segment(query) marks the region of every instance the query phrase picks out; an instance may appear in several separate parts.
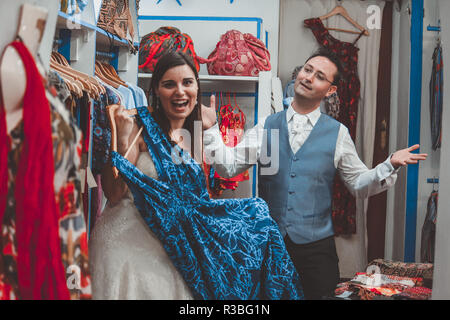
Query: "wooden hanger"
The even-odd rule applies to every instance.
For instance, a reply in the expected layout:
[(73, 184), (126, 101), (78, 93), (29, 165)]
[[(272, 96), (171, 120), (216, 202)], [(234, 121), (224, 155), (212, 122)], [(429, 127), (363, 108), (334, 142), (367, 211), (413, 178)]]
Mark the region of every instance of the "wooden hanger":
[(116, 89), (122, 84), (120, 83), (119, 83), (107, 74), (103, 67), (99, 62), (95, 62), (95, 75), (102, 80), (102, 81)]
[(70, 66), (68, 62), (63, 55), (55, 51), (53, 51), (51, 55), (52, 59), (53, 57), (55, 61), (64, 66)]
[(119, 76), (114, 68), (114, 67), (109, 64), (104, 63), (103, 65), (106, 71), (109, 72), (110, 75), (119, 82), (121, 82), (124, 87), (128, 87), (128, 86)]
[(58, 52), (52, 52), (52, 56), (53, 56), (64, 66), (70, 68), (72, 72), (76, 75), (85, 79), (89, 81), (90, 85), (92, 85), (94, 90), (100, 94), (105, 94), (106, 90), (95, 78), (76, 70), (71, 68), (65, 57)]
[(338, 4), (332, 11), (327, 14), (320, 17), (318, 18), (322, 20), (322, 21), (336, 15), (340, 15), (342, 16), (354, 26), (358, 29), (360, 30), (360, 32), (352, 30), (349, 30), (337, 28), (327, 28), (328, 30), (332, 30), (350, 33), (359, 34), (363, 31), (364, 31), (363, 35), (369, 36), (369, 32), (365, 28), (360, 25), (354, 20), (351, 18), (345, 8), (340, 4)]
[(101, 81), (110, 86), (116, 89), (119, 87), (119, 84), (108, 79), (104, 77), (100, 70), (99, 72), (99, 67), (97, 66), (95, 66), (95, 74)]
[[(99, 99), (101, 93), (107, 93), (103, 86), (100, 85), (96, 79), (72, 68), (70, 66), (66, 59), (60, 54), (56, 52), (52, 52), (50, 59), (50, 66), (61, 75), (64, 74), (74, 81), (77, 81), (82, 84), (82, 88), (87, 93), (90, 98)], [(76, 94), (79, 95), (79, 93)]]
[(108, 66), (108, 64), (99, 62), (101, 69), (104, 74), (104, 76), (113, 81), (121, 85), (122, 86), (126, 85), (119, 77), (113, 74), (107, 66)]
[(83, 96), (83, 85), (78, 81), (74, 78), (67, 74), (61, 73), (59, 73), (59, 74), (68, 85), (72, 88), (71, 92), (77, 96), (79, 98)]
[[(115, 112), (119, 106), (120, 105), (114, 104), (106, 107), (109, 121), (111, 130), (111, 151), (113, 151), (117, 152), (117, 130), (114, 116)], [(143, 126), (142, 126), (133, 140), (130, 146), (123, 157), (126, 158), (131, 150), (132, 147), (134, 146), (143, 130)], [(126, 113), (131, 116), (137, 114), (137, 110), (136, 109), (132, 109), (130, 110), (125, 110)], [(113, 170), (113, 174), (114, 178), (118, 178), (118, 170), (117, 168), (113, 166), (112, 168)]]
[[(51, 59), (50, 62), (50, 66), (53, 70), (57, 71), (60, 76), (65, 79), (77, 84), (77, 88), (78, 86), (80, 87), (82, 91), (87, 91), (87, 93), (90, 89), (86, 82), (80, 81), (80, 80), (77, 76), (65, 69), (61, 67), (62, 66), (56, 63)], [(76, 93), (78, 97), (80, 95), (78, 91), (74, 93)], [(81, 96), (83, 95), (81, 92)]]
[(71, 74), (75, 76), (77, 77), (75, 78), (80, 78), (87, 82), (92, 91), (98, 95), (100, 93), (106, 93), (106, 91), (102, 85), (94, 78), (86, 74), (76, 70), (71, 67), (67, 61), (64, 56), (57, 52), (52, 52), (52, 58), (53, 58), (59, 63), (61, 67)]
[(118, 76), (114, 68), (110, 65), (106, 63), (98, 62), (99, 64), (100, 69), (104, 76), (110, 80), (117, 83), (121, 85), (121, 86), (128, 87), (126, 83)]

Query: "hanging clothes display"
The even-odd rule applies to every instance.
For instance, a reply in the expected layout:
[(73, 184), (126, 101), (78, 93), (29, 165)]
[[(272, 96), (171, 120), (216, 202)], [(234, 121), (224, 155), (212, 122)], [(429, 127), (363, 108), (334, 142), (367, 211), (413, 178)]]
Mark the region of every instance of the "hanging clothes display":
[(100, 95), (99, 99), (94, 100), (93, 105), (92, 130), (93, 130), (92, 155), (92, 171), (97, 186), (91, 196), (91, 209), (90, 230), (93, 230), (96, 222), (100, 216), (103, 208), (102, 203), (103, 196), (101, 184), (101, 172), (105, 164), (110, 161), (110, 155), (109, 151), (111, 140), (111, 133), (107, 114), (106, 107), (113, 104), (123, 105), (127, 110), (139, 107), (148, 106), (146, 95), (142, 89), (128, 82), (121, 80), (114, 68), (108, 63), (97, 61), (95, 69), (96, 78), (104, 89), (105, 93)]
[(434, 261), (435, 242), (436, 226), (437, 215), (438, 199), (438, 191), (433, 189), (429, 197), (427, 205), (427, 211), (426, 215), (422, 229), (421, 242), (420, 261), (424, 263), (433, 263)]
[(133, 194), (135, 204), (147, 225), (159, 239), (173, 263), (185, 280), (195, 299), (301, 299), (303, 295), (298, 275), (286, 250), (283, 239), (274, 220), (270, 218), (267, 205), (259, 198), (212, 200), (208, 195), (202, 168), (185, 152), (179, 147), (175, 147), (183, 160), (181, 164), (174, 164), (172, 156), (172, 146), (146, 107), (137, 108), (140, 121), (144, 127), (143, 137), (155, 165), (159, 181), (146, 176), (126, 159), (116, 152), (111, 153), (113, 165), (117, 168)]
[(18, 40), (10, 44), (16, 50), (23, 62), (26, 74), (27, 84), (22, 106), (23, 118), (8, 136), (6, 132), (3, 104), (0, 108), (0, 153), (1, 157), (0, 212), (1, 233), (0, 238), (0, 299), (74, 299), (90, 297), (90, 279), (88, 269), (86, 227), (80, 207), (80, 184), (77, 172), (80, 153), (80, 133), (69, 119), (69, 114), (57, 97), (57, 93), (54, 87), (45, 88), (33, 58), (23, 43)]
[(66, 58), (57, 52), (52, 52), (50, 59), (50, 78), (63, 93), (58, 94), (63, 98), (66, 105), (69, 108), (73, 118), (76, 119), (77, 126), (81, 129), (82, 133), (81, 156), (80, 172), (84, 177), (84, 184), (81, 188), (82, 192), (82, 203), (84, 218), (87, 224), (89, 214), (88, 175), (90, 175), (89, 161), (90, 139), (90, 117), (92, 105), (91, 100), (97, 99), (104, 90), (94, 78), (71, 68)]
[[(335, 53), (339, 59), (343, 67), (343, 72), (341, 80), (338, 85), (337, 94), (339, 98), (339, 106), (338, 113), (330, 111), (330, 115), (337, 115), (336, 119), (347, 127), (352, 138), (355, 142), (357, 119), (358, 104), (360, 96), (360, 83), (357, 70), (358, 58), (358, 49), (355, 44), (365, 31), (362, 31), (353, 43), (345, 42), (339, 40), (333, 37), (325, 27), (320, 18), (313, 18), (304, 20), (305, 27), (310, 28), (319, 44), (320, 45)], [(334, 229), (336, 235), (356, 233), (356, 202), (354, 198), (346, 188), (337, 174), (334, 184), (333, 207), (332, 213)]]
[[(98, 61), (104, 58), (111, 59), (107, 56), (99, 55), (95, 64), (95, 77), (89, 76), (71, 68), (66, 58), (57, 52), (52, 52), (50, 67), (57, 86), (62, 90), (65, 100), (83, 133), (82, 154), (81, 168), (85, 170), (86, 177), (82, 194), (85, 219), (92, 230), (103, 208), (102, 203), (103, 195), (100, 174), (103, 167), (109, 160), (110, 131), (105, 107), (112, 104), (122, 104), (128, 109), (132, 109), (138, 106), (148, 106), (147, 99), (142, 89), (121, 79), (114, 68), (109, 63)], [(88, 185), (88, 176), (92, 172), (92, 178), (95, 182), (92, 186)], [(92, 154), (92, 163), (90, 167), (88, 162), (90, 149)], [(92, 147), (90, 143), (91, 129), (92, 131)], [(93, 189), (89, 197), (89, 187)], [(91, 108), (93, 116), (91, 120)]]
[(432, 149), (436, 150), (441, 147), (442, 137), (442, 121), (443, 99), (443, 67), (442, 48), (440, 42), (439, 42), (434, 50), (432, 59), (433, 63), (430, 82), (429, 84), (430, 96), (430, 111), (431, 133)]

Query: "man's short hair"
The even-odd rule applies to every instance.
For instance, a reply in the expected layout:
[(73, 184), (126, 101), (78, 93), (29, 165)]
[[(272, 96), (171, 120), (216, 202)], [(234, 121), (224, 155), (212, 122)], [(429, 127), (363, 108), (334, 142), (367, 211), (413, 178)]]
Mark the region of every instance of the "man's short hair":
[(325, 57), (331, 61), (336, 66), (337, 70), (336, 74), (334, 76), (332, 84), (337, 86), (339, 82), (343, 73), (343, 69), (342, 65), (337, 56), (335, 53), (329, 50), (324, 47), (321, 47), (316, 51), (306, 60), (305, 64), (310, 60), (315, 57), (320, 56)]

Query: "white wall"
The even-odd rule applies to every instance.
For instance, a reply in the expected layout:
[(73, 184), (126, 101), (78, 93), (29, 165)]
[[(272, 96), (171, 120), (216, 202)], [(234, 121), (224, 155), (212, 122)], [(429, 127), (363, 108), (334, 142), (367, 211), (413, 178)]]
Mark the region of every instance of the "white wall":
[[(442, 133), (443, 137), (442, 142), (440, 164), (440, 184), (439, 188), (440, 196), (438, 206), (438, 211), (436, 237), (436, 246), (434, 272), (433, 290), (432, 299), (450, 299), (450, 234), (448, 230), (450, 225), (450, 216), (449, 212), (450, 204), (450, 197), (446, 196), (450, 194), (450, 128), (450, 111), (449, 107), (450, 91), (450, 86), (444, 82), (444, 99)], [(439, 11), (441, 20), (443, 53), (444, 65), (444, 79), (450, 79), (450, 74), (448, 66), (450, 66), (450, 22), (447, 18), (450, 11), (450, 1), (446, 0), (439, 0)]]
[[(420, 262), (420, 254), (422, 227), (426, 215), (427, 201), (433, 186), (427, 183), (427, 178), (439, 177), (440, 155), (440, 150), (433, 151), (431, 145), (431, 136), (429, 106), (429, 86), (432, 64), (432, 56), (436, 42), (436, 32), (427, 31), (427, 25), (437, 26), (439, 15), (439, 8), (437, 0), (426, 0), (424, 4), (425, 13), (423, 23), (423, 53), (422, 76), (421, 109), (420, 144), (420, 152), (429, 154), (427, 160), (420, 162), (419, 166), (417, 208), (415, 262)], [(402, 1), (402, 7), (400, 11), (394, 10), (393, 30), (392, 83), (390, 143), (390, 152), (407, 147), (408, 142), (410, 63), (410, 17), (407, 11), (407, 7), (411, 7), (411, 0)], [(385, 248), (385, 258), (402, 261), (404, 257), (406, 194), (407, 170), (401, 169), (394, 189), (388, 191), (388, 203)]]
[[(140, 2), (139, 16), (149, 15), (158, 16), (191, 16), (214, 17), (243, 17), (260, 18), (264, 21), (261, 30), (261, 39), (265, 44), (265, 31), (268, 31), (268, 48), (271, 55), (272, 71), (277, 71), (278, 54), (279, 10), (279, 0), (266, 0), (262, 1), (248, 0), (236, 0), (231, 4), (229, 0), (180, 0), (183, 6), (179, 6), (175, 0), (166, 0), (156, 5), (157, 1), (144, 0)], [(139, 28), (141, 37), (150, 32), (154, 31), (160, 26), (168, 25), (180, 27), (181, 31), (189, 34), (193, 40), (196, 52), (201, 56), (205, 58), (212, 52), (220, 38), (220, 35), (233, 28), (240, 30), (242, 32), (250, 32), (256, 36), (256, 23), (228, 21), (219, 22), (211, 21), (194, 21), (190, 22), (182, 21), (167, 21), (147, 22), (141, 20)], [(207, 74), (205, 66), (202, 66), (200, 73)]]
[[(238, 0), (231, 4), (229, 0), (181, 0), (182, 6), (178, 5), (176, 1), (163, 1), (159, 4), (154, 1), (147, 0), (140, 2), (139, 16), (173, 16), (258, 18), (263, 19), (260, 31), (260, 39), (266, 44), (266, 31), (268, 32), (267, 41), (271, 58), (272, 74), (275, 76), (278, 64), (279, 4), (279, 0), (266, 0), (262, 1), (248, 0)], [(222, 34), (231, 29), (236, 29), (244, 33), (251, 33), (257, 37), (257, 22), (253, 21), (200, 21), (178, 20), (139, 20), (139, 33), (142, 37), (162, 26), (173, 26), (179, 28), (181, 32), (186, 33), (192, 38), (195, 50), (198, 55), (205, 58), (213, 51)], [(202, 92), (255, 92), (257, 83), (202, 81)], [(253, 168), (249, 170), (250, 180), (241, 182), (235, 191), (229, 190), (224, 191), (222, 198), (247, 197), (252, 197)], [(255, 114), (255, 97), (239, 97), (236, 101), (247, 117), (246, 128), (253, 127)], [(149, 87), (149, 80), (139, 79), (139, 85), (145, 89)], [(206, 65), (201, 65), (199, 74), (208, 74)], [(202, 102), (209, 105), (209, 100), (206, 96)]]
[(1, 23), (0, 42), (0, 52), (3, 52), (4, 47), (15, 39), (17, 33), (19, 21), (20, 8), (23, 4), (27, 3), (45, 8), (48, 10), (48, 16), (42, 40), (41, 41), (41, 45), (38, 51), (43, 61), (45, 67), (48, 69), (54, 34), (58, 10), (60, 1), (56, 0), (17, 0), (13, 1), (3, 0), (0, 3), (0, 19)]
[(427, 31), (427, 25), (437, 26), (439, 18), (439, 8), (438, 1), (434, 0), (428, 0), (424, 2), (425, 13), (423, 23), (423, 57), (422, 88), (421, 113), (420, 152), (429, 154), (427, 160), (420, 163), (419, 170), (419, 180), (417, 206), (416, 250), (416, 261), (420, 263), (421, 234), (427, 208), (427, 201), (434, 185), (427, 183), (427, 178), (431, 178), (434, 176), (439, 177), (440, 156), (441, 150), (432, 151), (431, 136), (429, 90), (429, 84), (431, 75), (432, 63), (432, 57), (436, 44), (437, 32)]
[[(389, 144), (389, 148), (390, 152), (406, 147), (408, 140), (408, 129), (410, 66), (410, 16), (406, 11), (409, 1), (404, 1), (399, 11), (394, 6), (393, 15), (392, 64), (392, 77)], [(386, 225), (385, 254), (385, 258), (399, 261), (403, 261), (404, 253), (405, 222), (406, 198), (406, 170), (403, 169), (399, 171), (397, 181), (394, 187), (388, 191)]]

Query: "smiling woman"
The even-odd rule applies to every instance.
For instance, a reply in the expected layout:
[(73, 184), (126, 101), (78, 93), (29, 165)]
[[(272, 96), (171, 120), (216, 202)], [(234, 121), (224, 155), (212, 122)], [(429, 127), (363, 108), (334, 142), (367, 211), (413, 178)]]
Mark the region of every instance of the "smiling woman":
[[(185, 55), (181, 53), (169, 53), (162, 57), (153, 74), (150, 91), (152, 96), (152, 105), (155, 109), (153, 116), (160, 126), (165, 134), (175, 141), (177, 137), (173, 136), (174, 131), (178, 129), (184, 129), (188, 131), (191, 138), (191, 146), (182, 145), (182, 148), (193, 151), (199, 149), (194, 147), (196, 143), (201, 148), (201, 134), (194, 134), (194, 121), (202, 121), (201, 112), (201, 93), (198, 73), (190, 59)], [(201, 155), (195, 155), (197, 161), (201, 162)]]
[[(117, 152), (111, 151), (112, 165), (120, 171), (120, 178), (114, 179), (111, 165), (103, 172), (102, 183), (108, 204), (95, 226), (90, 242), (93, 298), (100, 299), (302, 299), (303, 295), (298, 275), (289, 256), (276, 223), (270, 216), (266, 203), (259, 198), (218, 200), (210, 199), (201, 163), (184, 150), (184, 141), (177, 141), (174, 132), (182, 128), (195, 137), (190, 143), (202, 142), (202, 134), (195, 134), (195, 122), (202, 120), (198, 74), (190, 59), (181, 53), (172, 52), (165, 55), (158, 61), (153, 74), (151, 88), (154, 111), (152, 115), (146, 107), (138, 108), (137, 122), (128, 116), (123, 107), (117, 108), (111, 122), (117, 129)], [(175, 149), (182, 155), (183, 163), (175, 163), (171, 153)], [(139, 131), (138, 124), (144, 128), (135, 145), (130, 143)]]

